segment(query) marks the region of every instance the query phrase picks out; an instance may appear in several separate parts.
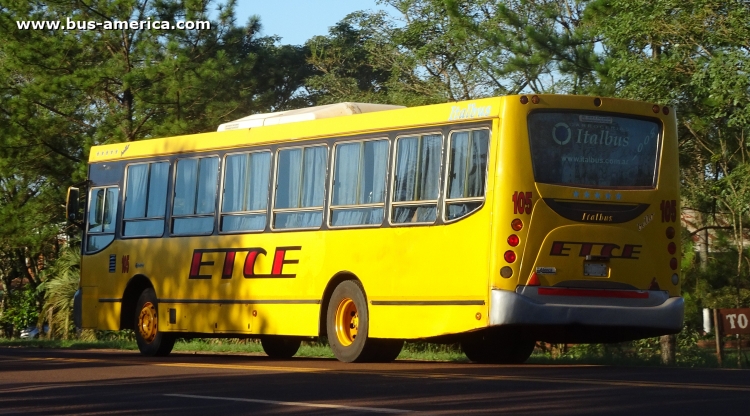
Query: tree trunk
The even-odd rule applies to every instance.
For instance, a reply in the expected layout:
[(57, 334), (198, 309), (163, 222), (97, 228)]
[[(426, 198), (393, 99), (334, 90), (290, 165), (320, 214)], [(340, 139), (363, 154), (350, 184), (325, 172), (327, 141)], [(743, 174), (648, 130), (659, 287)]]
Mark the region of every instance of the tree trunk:
[(661, 360), (662, 364), (669, 365), (674, 365), (676, 360), (676, 335), (665, 335), (660, 338), (661, 356)]

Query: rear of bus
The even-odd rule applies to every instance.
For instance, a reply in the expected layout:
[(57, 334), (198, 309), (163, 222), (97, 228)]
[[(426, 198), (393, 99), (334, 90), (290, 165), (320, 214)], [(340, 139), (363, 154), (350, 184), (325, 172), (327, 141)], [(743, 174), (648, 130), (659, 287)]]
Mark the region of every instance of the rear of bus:
[(673, 109), (644, 102), (592, 97), (539, 95), (506, 97), (500, 122), (496, 196), (493, 217), (498, 219), (493, 226), (496, 258), (490, 298), (490, 325), (521, 328), (535, 339), (550, 342), (613, 342), (677, 333), (682, 329), (684, 305), (680, 292), (679, 180), (675, 114)]

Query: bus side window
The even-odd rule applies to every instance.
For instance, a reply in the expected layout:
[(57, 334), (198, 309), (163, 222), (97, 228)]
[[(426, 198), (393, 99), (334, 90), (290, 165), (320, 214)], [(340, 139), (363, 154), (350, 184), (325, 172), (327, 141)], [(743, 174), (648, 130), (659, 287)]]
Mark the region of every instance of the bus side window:
[(335, 150), (333, 182), (330, 220), (332, 226), (375, 225), (380, 225), (384, 217), (386, 176), (389, 144), (386, 139), (357, 142), (341, 143), (336, 145)]
[(213, 233), (218, 180), (218, 156), (199, 158), (183, 159), (177, 160), (172, 213), (172, 233), (176, 235), (205, 235)]
[(467, 215), (476, 210), (483, 204), (485, 193), (488, 153), (489, 131), (485, 129), (476, 130), (452, 132), (450, 138), (449, 158), (448, 163), (445, 220), (454, 220)]
[(123, 236), (148, 236), (155, 237), (162, 236), (164, 231), (164, 221), (166, 209), (169, 162), (146, 163), (134, 164), (127, 167), (125, 191), (125, 201), (123, 217)]
[(427, 135), (398, 138), (396, 144), (396, 160), (391, 218), (391, 223), (433, 223), (437, 216), (437, 202), (439, 189), (442, 137), (439, 133)]
[(115, 220), (116, 216), (119, 191), (118, 187), (106, 187), (102, 188), (92, 188), (89, 200), (89, 213), (87, 233), (86, 252), (96, 252), (106, 247), (114, 240), (115, 232)]
[(319, 228), (322, 224), (327, 156), (327, 146), (311, 146), (297, 148), (283, 149), (279, 150), (278, 155), (275, 197), (272, 224), (275, 229)]
[(227, 155), (225, 160), (224, 185), (220, 231), (225, 232), (254, 231), (263, 231), (266, 225), (271, 155), (269, 151), (260, 152), (235, 154)]

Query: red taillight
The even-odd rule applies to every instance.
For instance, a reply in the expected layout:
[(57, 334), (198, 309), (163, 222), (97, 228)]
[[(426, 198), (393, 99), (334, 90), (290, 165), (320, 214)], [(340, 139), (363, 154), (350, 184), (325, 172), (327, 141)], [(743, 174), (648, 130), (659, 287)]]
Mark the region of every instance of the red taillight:
[(520, 231), (523, 227), (523, 223), (521, 219), (517, 218), (511, 221), (511, 228), (515, 231)]
[(660, 108), (658, 104), (657, 106), (656, 104), (652, 106), (652, 110), (654, 113), (658, 113), (660, 112)]
[(514, 234), (513, 234), (508, 237), (507, 241), (510, 246), (515, 247), (519, 245), (520, 240), (518, 236)]
[(534, 104), (538, 104), (540, 102), (540, 98), (536, 95), (533, 95), (531, 98), (531, 102)]
[(668, 250), (669, 254), (670, 254), (674, 255), (676, 251), (676, 245), (674, 242), (670, 242), (668, 246)]
[(669, 113), (669, 108), (665, 106), (665, 107), (662, 108), (662, 111), (664, 115), (668, 115)]
[(670, 267), (672, 270), (676, 270), (678, 266), (677, 260), (676, 258), (672, 258), (670, 261)]
[(675, 229), (672, 227), (668, 227), (666, 230), (666, 237), (669, 239), (673, 239), (675, 236)]
[(511, 263), (515, 262), (516, 258), (516, 255), (514, 251), (510, 250), (509, 250), (504, 253), (504, 258), (507, 263)]
[(525, 96), (521, 96), (520, 99), (521, 104), (527, 104), (529, 100), (528, 97), (524, 95)]

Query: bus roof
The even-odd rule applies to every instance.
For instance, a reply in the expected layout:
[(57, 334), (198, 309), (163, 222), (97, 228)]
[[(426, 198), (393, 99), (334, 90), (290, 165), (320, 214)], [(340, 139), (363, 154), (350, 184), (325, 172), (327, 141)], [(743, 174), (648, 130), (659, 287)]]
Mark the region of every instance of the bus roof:
[(89, 163), (156, 157), (183, 153), (212, 151), (275, 143), (288, 143), (304, 140), (390, 131), (396, 129), (415, 128), (430, 125), (440, 125), (459, 122), (470, 122), (497, 118), (501, 111), (501, 102), (508, 97), (488, 98), (408, 108), (378, 104), (343, 103), (275, 113), (258, 114), (223, 124), (223, 131), (178, 136), (93, 146), (89, 155)]

